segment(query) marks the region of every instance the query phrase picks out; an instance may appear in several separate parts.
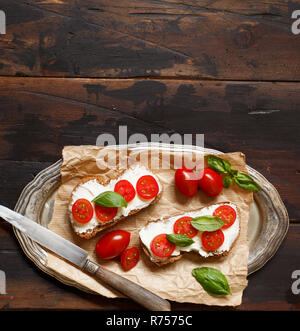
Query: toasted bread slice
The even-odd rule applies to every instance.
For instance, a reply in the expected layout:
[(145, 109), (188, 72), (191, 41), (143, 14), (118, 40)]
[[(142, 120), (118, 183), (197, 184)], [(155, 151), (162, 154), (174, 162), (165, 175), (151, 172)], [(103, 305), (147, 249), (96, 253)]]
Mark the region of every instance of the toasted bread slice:
[[(233, 204), (229, 202), (224, 202), (216, 204), (207, 207), (203, 207), (194, 211), (176, 215), (169, 218), (164, 218), (156, 220), (151, 220), (141, 229), (139, 234), (142, 248), (151, 261), (158, 266), (162, 266), (176, 261), (189, 252), (197, 253), (203, 258), (208, 258), (226, 256), (235, 244), (240, 232), (240, 219), (237, 207)], [(212, 215), (215, 209), (223, 205), (228, 205), (234, 209), (236, 213), (236, 218), (234, 223), (227, 229), (222, 229), (224, 236), (224, 242), (217, 250), (211, 251), (206, 251), (201, 242), (201, 237), (202, 231), (192, 238), (195, 242), (191, 245), (186, 247), (176, 247), (173, 253), (168, 258), (160, 258), (153, 253), (150, 248), (150, 244), (153, 238), (157, 235), (163, 233), (169, 234), (173, 233), (173, 227), (175, 222), (182, 217), (187, 216), (193, 217), (208, 215)]]
[[(75, 186), (72, 192), (69, 205), (69, 213), (71, 226), (76, 234), (81, 237), (87, 239), (94, 237), (97, 233), (113, 226), (129, 216), (137, 213), (141, 210), (157, 202), (161, 196), (163, 188), (157, 177), (149, 170), (143, 167), (138, 167), (140, 168), (129, 169), (122, 173), (118, 178), (109, 180), (106, 179), (102, 176), (85, 177)], [(157, 180), (159, 187), (159, 192), (153, 199), (147, 200), (140, 198), (137, 193), (134, 199), (128, 203), (127, 208), (121, 206), (118, 210), (118, 213), (112, 220), (105, 222), (98, 221), (94, 212), (92, 220), (85, 224), (81, 224), (75, 221), (72, 214), (72, 205), (77, 199), (84, 198), (90, 201), (103, 191), (114, 191), (115, 183), (122, 179), (129, 180), (135, 188), (136, 181), (142, 176), (151, 174)]]

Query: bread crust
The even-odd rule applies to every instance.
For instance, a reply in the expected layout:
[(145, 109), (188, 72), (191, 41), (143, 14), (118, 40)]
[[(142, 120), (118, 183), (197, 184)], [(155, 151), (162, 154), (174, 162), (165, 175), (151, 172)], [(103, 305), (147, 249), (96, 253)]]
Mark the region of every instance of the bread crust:
[[(90, 239), (96, 236), (96, 234), (119, 223), (120, 222), (131, 215), (138, 213), (138, 212), (143, 209), (135, 209), (130, 212), (127, 216), (121, 216), (117, 219), (113, 219), (110, 221), (103, 223), (99, 223), (95, 228), (91, 229), (89, 229), (85, 232), (77, 232), (75, 226), (74, 221), (72, 221), (72, 212), (69, 213), (70, 221), (73, 231), (80, 237), (86, 239)], [(105, 180), (103, 176), (89, 176), (81, 179), (78, 183), (74, 188), (71, 195), (69, 202), (69, 206), (70, 205), (72, 204), (72, 200), (73, 192), (76, 191), (79, 186), (89, 181), (93, 180), (97, 180), (99, 184), (106, 186), (110, 183), (111, 179), (109, 180)], [(155, 203), (160, 199), (163, 191), (163, 187), (161, 183), (162, 188), (160, 193), (152, 200), (146, 208)], [(119, 177), (122, 175), (121, 173)], [(116, 179), (118, 178), (113, 178)]]
[[(141, 247), (145, 253), (153, 263), (160, 267), (174, 262), (182, 258), (185, 253), (188, 254), (192, 253), (197, 254), (196, 252), (182, 252), (177, 256), (171, 256), (161, 261), (160, 262), (158, 257), (155, 261), (152, 257), (152, 255), (149, 250), (143, 243), (140, 238)], [(209, 259), (209, 260), (221, 257), (227, 256), (232, 248), (233, 248), (240, 234), (240, 221), (239, 223), (239, 232), (236, 238), (232, 244), (230, 248), (230, 250), (221, 252), (210, 252), (214, 255), (206, 257), (202, 256), (200, 257), (206, 260)], [(162, 219), (150, 220), (148, 221), (145, 226), (152, 222), (156, 222), (163, 221), (169, 219), (169, 217), (166, 217)], [(214, 205), (221, 205), (231, 203), (227, 201), (228, 202), (223, 202), (217, 203)], [(178, 215), (173, 215), (170, 217), (179, 216), (177, 217), (184, 216), (184, 214), (183, 214), (176, 214)], [(194, 211), (198, 211), (202, 209), (208, 207), (206, 206)], [(240, 220), (240, 216), (239, 214), (239, 218)]]

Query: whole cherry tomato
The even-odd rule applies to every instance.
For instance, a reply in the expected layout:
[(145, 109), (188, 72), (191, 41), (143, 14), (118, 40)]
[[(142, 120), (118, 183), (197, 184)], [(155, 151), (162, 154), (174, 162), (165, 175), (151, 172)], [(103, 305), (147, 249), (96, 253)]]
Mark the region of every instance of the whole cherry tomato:
[(198, 183), (199, 184), (199, 188), (208, 195), (211, 196), (216, 196), (220, 194), (223, 188), (223, 184), (222, 180), (220, 176), (217, 172), (212, 169), (208, 168), (205, 168), (205, 169), (201, 171)]
[(182, 167), (184, 168), (177, 169), (175, 173), (175, 183), (178, 190), (184, 195), (188, 197), (193, 197), (197, 192), (198, 185), (196, 176), (193, 171), (193, 170)]
[(107, 233), (102, 237), (99, 240), (96, 245), (96, 252), (98, 256), (104, 259), (110, 259), (114, 258), (118, 256), (126, 249), (129, 244), (130, 240), (130, 233), (126, 231), (122, 230), (114, 230)]

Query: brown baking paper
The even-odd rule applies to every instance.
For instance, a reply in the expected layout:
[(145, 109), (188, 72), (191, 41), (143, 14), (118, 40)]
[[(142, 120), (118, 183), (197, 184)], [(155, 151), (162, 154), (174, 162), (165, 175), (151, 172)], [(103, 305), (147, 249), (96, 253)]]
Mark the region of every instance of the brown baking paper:
[[(88, 240), (80, 238), (73, 232), (69, 219), (68, 207), (72, 191), (75, 186), (83, 177), (100, 174), (112, 179), (120, 173), (118, 169), (100, 170), (98, 161), (99, 151), (104, 151), (103, 147), (89, 146), (68, 146), (63, 149), (63, 163), (61, 167), (61, 184), (56, 195), (53, 214), (49, 227), (53, 231), (88, 251), (91, 259), (96, 262), (142, 286), (164, 298), (172, 301), (225, 306), (235, 306), (241, 304), (243, 290), (247, 285), (247, 263), (249, 251), (247, 241), (247, 229), (250, 204), (253, 198), (252, 192), (246, 191), (234, 184), (228, 189), (223, 189), (222, 193), (216, 198), (209, 197), (200, 191), (192, 199), (184, 197), (177, 191), (174, 181), (174, 169), (150, 169), (157, 175), (163, 186), (163, 190), (161, 198), (158, 202), (125, 219), (113, 227), (99, 233), (93, 238)], [(240, 234), (234, 246), (227, 256), (207, 259), (201, 258), (197, 253), (186, 253), (179, 261), (160, 267), (153, 264), (140, 248), (141, 258), (136, 267), (125, 273), (122, 268), (118, 258), (106, 261), (96, 257), (95, 248), (96, 243), (103, 234), (113, 229), (121, 229), (129, 231), (131, 235), (129, 247), (134, 246), (140, 247), (138, 232), (149, 220), (179, 214), (213, 204), (228, 201), (237, 205), (240, 216)], [(110, 298), (123, 297), (118, 293), (85, 272), (49, 252), (47, 265), (57, 276), (75, 283), (82, 289), (86, 289)], [(206, 266), (218, 268), (227, 278), (231, 289), (232, 295), (217, 297), (207, 294), (192, 275), (192, 268)], [(221, 156), (230, 162), (233, 168), (246, 173), (245, 158), (242, 153), (228, 153)], [(152, 156), (161, 159), (161, 154)]]

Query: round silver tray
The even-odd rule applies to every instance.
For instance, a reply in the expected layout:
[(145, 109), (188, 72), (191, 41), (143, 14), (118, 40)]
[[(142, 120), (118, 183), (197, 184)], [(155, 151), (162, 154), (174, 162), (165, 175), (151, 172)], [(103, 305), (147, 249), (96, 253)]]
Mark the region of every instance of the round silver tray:
[[(250, 176), (261, 186), (261, 190), (254, 193), (254, 201), (251, 206), (248, 228), (248, 241), (249, 247), (248, 270), (248, 274), (255, 272), (264, 266), (266, 262), (273, 257), (283, 240), (287, 232), (289, 225), (289, 220), (287, 211), (277, 191), (272, 184), (267, 181), (267, 179), (254, 169), (247, 166)], [(36, 221), (46, 227), (50, 222), (54, 204), (55, 194), (60, 184), (60, 168), (63, 160), (60, 160), (40, 172), (22, 191), (15, 207), (16, 211)], [(41, 270), (57, 279), (67, 285), (73, 286), (87, 292), (94, 293), (90, 290), (62, 276), (47, 268), (47, 252), (38, 244), (21, 232), (14, 228), (14, 232), (24, 252)], [(126, 145), (125, 147), (135, 151), (140, 150), (149, 149), (172, 150), (189, 151), (222, 154), (222, 152), (216, 150), (199, 148), (195, 146), (172, 145), (157, 143), (139, 144)]]

